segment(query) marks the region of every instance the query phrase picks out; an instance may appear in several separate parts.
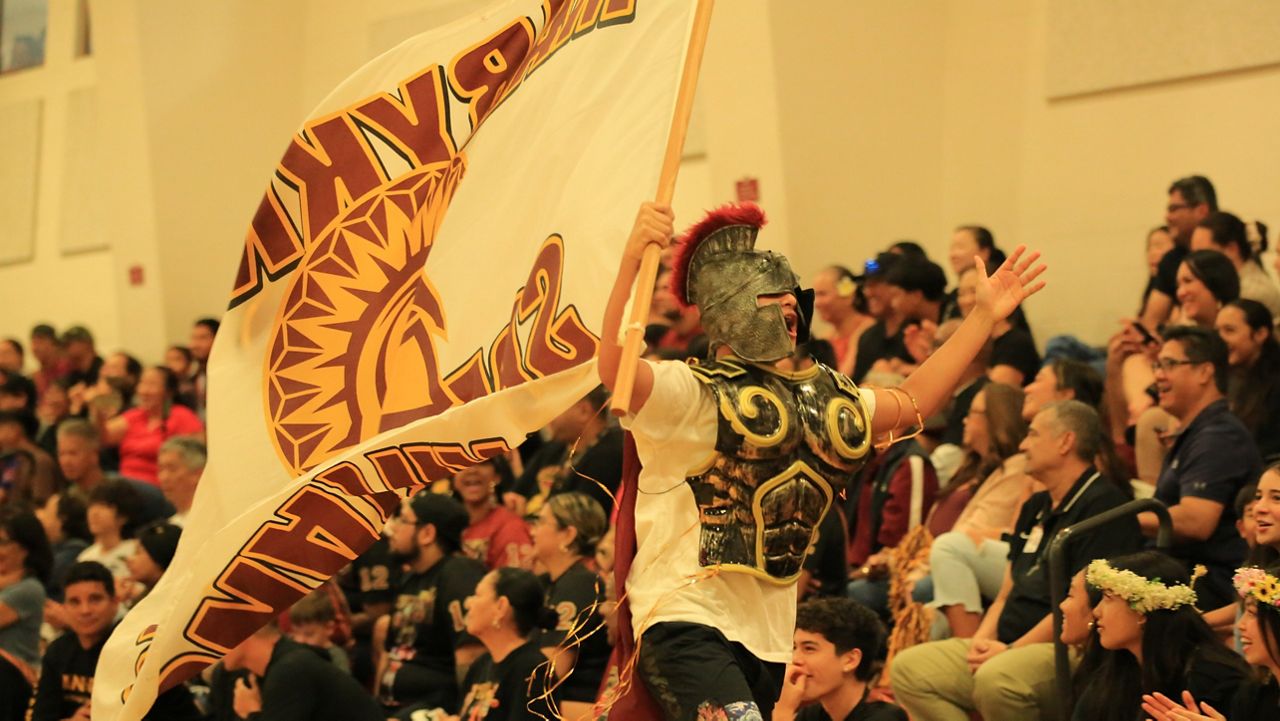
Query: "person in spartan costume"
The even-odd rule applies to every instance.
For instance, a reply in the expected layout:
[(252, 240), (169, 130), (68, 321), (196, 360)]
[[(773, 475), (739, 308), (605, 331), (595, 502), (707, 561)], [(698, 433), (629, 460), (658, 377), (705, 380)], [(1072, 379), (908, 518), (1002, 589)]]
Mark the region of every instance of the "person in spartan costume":
[[(679, 238), (672, 287), (681, 302), (699, 307), (712, 358), (699, 362), (638, 362), (631, 401), (622, 422), (632, 436), (639, 472), (624, 480), (618, 524), (618, 570), (627, 595), (618, 639), (643, 683), (623, 683), (621, 697), (611, 699), (613, 718), (681, 721), (707, 719), (749, 720), (769, 718), (791, 656), (796, 610), (796, 583), (821, 521), (873, 452), (873, 440), (888, 443), (945, 404), (962, 372), (990, 337), (993, 326), (1044, 285), (1034, 280), (1045, 268), (1020, 248), (988, 278), (983, 268), (976, 308), (952, 337), (897, 389), (858, 388), (850, 379), (820, 363), (797, 369), (792, 359), (797, 343), (807, 341), (813, 291), (802, 290), (785, 256), (754, 247), (766, 217), (756, 205), (740, 204), (714, 210)], [(668, 207), (647, 203), (640, 207), (605, 314), (599, 360), (600, 380), (612, 389), (620, 365), (622, 317), (647, 245), (667, 246), (672, 235), (673, 215)]]

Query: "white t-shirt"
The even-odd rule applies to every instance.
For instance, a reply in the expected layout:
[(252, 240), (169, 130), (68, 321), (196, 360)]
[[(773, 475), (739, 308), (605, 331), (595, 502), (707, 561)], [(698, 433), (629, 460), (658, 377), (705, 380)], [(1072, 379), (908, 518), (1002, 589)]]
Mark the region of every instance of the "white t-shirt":
[[(699, 564), (700, 531), (698, 509), (688, 482), (689, 470), (705, 466), (715, 452), (717, 413), (712, 393), (682, 361), (651, 364), (655, 374), (653, 391), (638, 414), (625, 417), (621, 423), (633, 433), (641, 465), (635, 516), (637, 549), (626, 584), (637, 639), (646, 628), (661, 622), (688, 622), (714, 627), (764, 661), (784, 663), (791, 661), (796, 607), (795, 584), (775, 584), (746, 573), (727, 571), (711, 574)], [(870, 413), (874, 414), (874, 395), (867, 391), (860, 392)]]
[(100, 563), (108, 569), (117, 580), (131, 575), (125, 560), (135, 553), (137, 543), (136, 539), (127, 539), (122, 541), (110, 551), (106, 551), (96, 542), (83, 550), (77, 557), (77, 562), (94, 561)]

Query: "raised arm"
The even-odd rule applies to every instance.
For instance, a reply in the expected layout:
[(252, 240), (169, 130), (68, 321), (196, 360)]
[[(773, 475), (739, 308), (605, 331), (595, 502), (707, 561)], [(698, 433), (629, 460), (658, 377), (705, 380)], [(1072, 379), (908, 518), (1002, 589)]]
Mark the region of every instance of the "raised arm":
[[(944, 407), (966, 369), (987, 342), (996, 322), (1008, 317), (1021, 302), (1044, 287), (1044, 282), (1034, 280), (1047, 268), (1043, 263), (1037, 264), (1040, 254), (1034, 251), (1027, 256), (1025, 246), (1018, 246), (1009, 258), (989, 277), (980, 257), (976, 259), (980, 276), (975, 307), (951, 337), (902, 383), (901, 388), (916, 400), (921, 417), (929, 417)], [(907, 406), (897, 413), (902, 394), (876, 389), (877, 411), (872, 423), (873, 432), (879, 434), (915, 424), (915, 411)]]
[[(601, 382), (612, 391), (618, 374), (622, 353), (620, 332), (623, 328), (624, 316), (645, 249), (650, 243), (662, 248), (669, 244), (673, 231), (673, 213), (668, 206), (646, 202), (641, 205), (625, 248), (617, 276), (607, 304), (602, 325), (602, 334), (597, 366)], [(646, 362), (639, 360), (628, 413), (636, 413), (641, 409), (652, 391), (653, 371)]]

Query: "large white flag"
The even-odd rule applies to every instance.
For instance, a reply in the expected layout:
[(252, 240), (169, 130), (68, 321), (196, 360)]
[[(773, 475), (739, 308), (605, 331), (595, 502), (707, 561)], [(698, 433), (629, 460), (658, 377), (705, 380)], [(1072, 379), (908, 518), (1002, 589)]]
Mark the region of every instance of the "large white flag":
[(209, 373), (209, 461), (177, 554), (162, 582), (121, 622), (102, 653), (94, 688), (94, 719), (140, 719), (158, 694), (215, 661), (270, 618), (344, 566), (372, 543), (403, 495), (510, 448), (594, 387), (599, 323), (634, 210), (655, 191), (695, 4), (684, 0), (507, 0), (476, 15), (411, 39), (361, 69), (327, 97), (291, 141), (252, 221), (230, 304), (215, 345)]

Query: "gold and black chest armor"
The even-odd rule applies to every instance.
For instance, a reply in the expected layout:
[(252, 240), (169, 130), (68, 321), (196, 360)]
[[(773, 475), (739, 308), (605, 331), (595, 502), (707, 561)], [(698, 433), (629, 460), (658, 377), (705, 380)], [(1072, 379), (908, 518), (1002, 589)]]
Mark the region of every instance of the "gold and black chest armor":
[(870, 455), (870, 418), (854, 384), (844, 376), (820, 364), (795, 374), (772, 371), (734, 359), (724, 359), (691, 367), (697, 378), (710, 388), (719, 413), (715, 454), (687, 476), (700, 513), (700, 565), (754, 574), (778, 584), (792, 583), (797, 577), (823, 517)]

